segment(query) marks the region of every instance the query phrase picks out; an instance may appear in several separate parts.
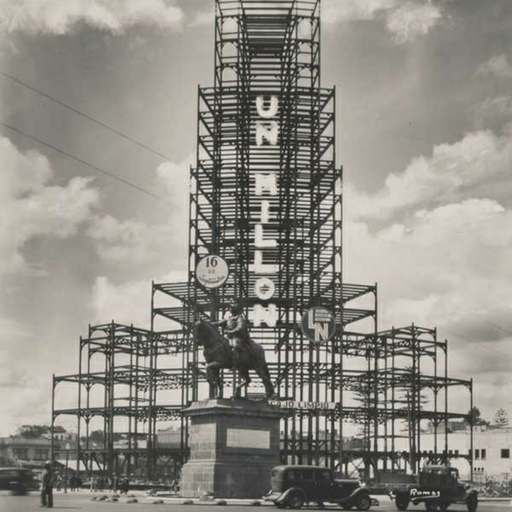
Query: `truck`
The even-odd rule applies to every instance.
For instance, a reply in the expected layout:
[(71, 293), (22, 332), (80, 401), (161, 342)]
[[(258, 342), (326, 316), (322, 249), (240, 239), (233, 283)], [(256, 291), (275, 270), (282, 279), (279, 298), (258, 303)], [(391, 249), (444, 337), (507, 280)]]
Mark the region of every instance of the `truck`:
[(466, 505), (468, 512), (476, 512), (478, 505), (478, 491), (474, 489), (469, 485), (460, 481), (458, 469), (452, 467), (443, 465), (427, 465), (420, 471), (417, 483), (406, 484), (397, 486), (390, 491), (390, 497), (395, 504), (397, 509), (401, 511), (407, 510), (409, 504), (417, 505), (423, 502), (427, 511), (433, 512), (439, 509), (444, 512), (452, 505), (456, 503), (462, 503)]

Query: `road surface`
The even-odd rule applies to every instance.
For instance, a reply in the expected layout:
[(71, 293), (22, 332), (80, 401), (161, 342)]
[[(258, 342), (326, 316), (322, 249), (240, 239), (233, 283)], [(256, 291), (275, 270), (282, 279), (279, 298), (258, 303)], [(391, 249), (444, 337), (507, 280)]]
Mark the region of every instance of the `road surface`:
[[(228, 508), (230, 512), (248, 512), (252, 509), (263, 508), (268, 512), (279, 512), (277, 508), (269, 504), (258, 507), (251, 506), (251, 501), (229, 500), (227, 506), (223, 507), (211, 502), (201, 502), (194, 500), (194, 505), (184, 505), (180, 499), (170, 499), (162, 498), (165, 504), (153, 504), (161, 498), (155, 497), (149, 497), (140, 493), (135, 494), (138, 503), (127, 503), (128, 498), (122, 497), (116, 502), (94, 501), (90, 498), (96, 495), (87, 491), (83, 491), (66, 494), (60, 493), (54, 493), (54, 510), (62, 510), (90, 512), (104, 512), (123, 511), (144, 512), (148, 511), (157, 512), (167, 511), (182, 512), (219, 512), (224, 508)], [(27, 496), (12, 496), (6, 492), (0, 492), (0, 512), (31, 512), (40, 511), (39, 493), (31, 493)], [(477, 512), (510, 512), (511, 506), (511, 500), (504, 501), (480, 502)], [(397, 512), (387, 496), (377, 496), (380, 503), (378, 507), (372, 507), (371, 511), (378, 512)], [(466, 508), (462, 505), (454, 505), (448, 511), (459, 512), (466, 512)], [(424, 512), (424, 505), (410, 506), (408, 511), (415, 512)], [(342, 510), (338, 507), (327, 506), (325, 512)], [(303, 509), (307, 511), (320, 510), (317, 506)]]

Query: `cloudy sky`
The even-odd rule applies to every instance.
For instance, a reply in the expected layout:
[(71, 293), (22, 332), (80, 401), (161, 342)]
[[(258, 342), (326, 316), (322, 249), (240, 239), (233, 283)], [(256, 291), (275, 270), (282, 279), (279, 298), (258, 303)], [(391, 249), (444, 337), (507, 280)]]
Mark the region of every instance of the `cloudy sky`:
[[(17, 424), (49, 421), (51, 374), (75, 373), (77, 366), (77, 340), (90, 323), (117, 321), (148, 325), (151, 281), (181, 275), (185, 269), (187, 170), (195, 150), (196, 86), (212, 84), (213, 0), (0, 0), (0, 196), (2, 208), (0, 225), (0, 434), (12, 433)], [(345, 169), (345, 264), (347, 282), (379, 283), (380, 328), (415, 323), (438, 328), (440, 337), (449, 339), (452, 375), (476, 380), (476, 403), (488, 418), (500, 406), (512, 413), (512, 94), (512, 2), (503, 0), (323, 0), (322, 81), (325, 86), (337, 85), (338, 154)], [(116, 134), (37, 93), (34, 88), (129, 136), (141, 146)], [(56, 148), (137, 186), (130, 186), (62, 154)]]

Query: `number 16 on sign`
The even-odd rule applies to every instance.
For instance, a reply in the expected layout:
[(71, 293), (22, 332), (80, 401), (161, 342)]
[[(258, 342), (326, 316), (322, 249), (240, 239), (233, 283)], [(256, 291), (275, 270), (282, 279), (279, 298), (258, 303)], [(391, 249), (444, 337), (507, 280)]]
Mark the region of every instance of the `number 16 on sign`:
[(215, 255), (208, 255), (199, 261), (196, 267), (196, 277), (198, 282), (204, 287), (208, 289), (214, 289), (223, 285), (229, 277), (229, 267), (225, 260), (219, 256)]

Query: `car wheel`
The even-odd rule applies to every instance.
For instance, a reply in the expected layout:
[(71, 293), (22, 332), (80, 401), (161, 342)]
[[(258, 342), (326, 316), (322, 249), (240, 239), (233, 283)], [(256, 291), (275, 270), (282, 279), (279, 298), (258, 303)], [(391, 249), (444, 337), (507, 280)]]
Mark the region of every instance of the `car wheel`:
[(450, 504), (447, 502), (441, 502), (439, 505), (440, 510), (444, 512), (445, 511), (447, 510)]
[(371, 501), (370, 496), (366, 494), (363, 494), (357, 498), (356, 505), (357, 510), (364, 511), (366, 511), (370, 509), (371, 505)]
[(396, 496), (395, 500), (395, 504), (396, 508), (400, 511), (406, 511), (408, 507), (409, 503), (409, 499), (407, 497), (403, 496)]
[(287, 500), (287, 504), (290, 508), (295, 509), (301, 509), (304, 503), (304, 499), (301, 493), (297, 492), (292, 492)]
[(435, 512), (437, 509), (437, 503), (433, 501), (427, 500), (425, 503), (425, 509), (430, 512)]
[(466, 502), (468, 512), (476, 512), (476, 511), (478, 507), (478, 498), (477, 494), (472, 493), (467, 499)]

